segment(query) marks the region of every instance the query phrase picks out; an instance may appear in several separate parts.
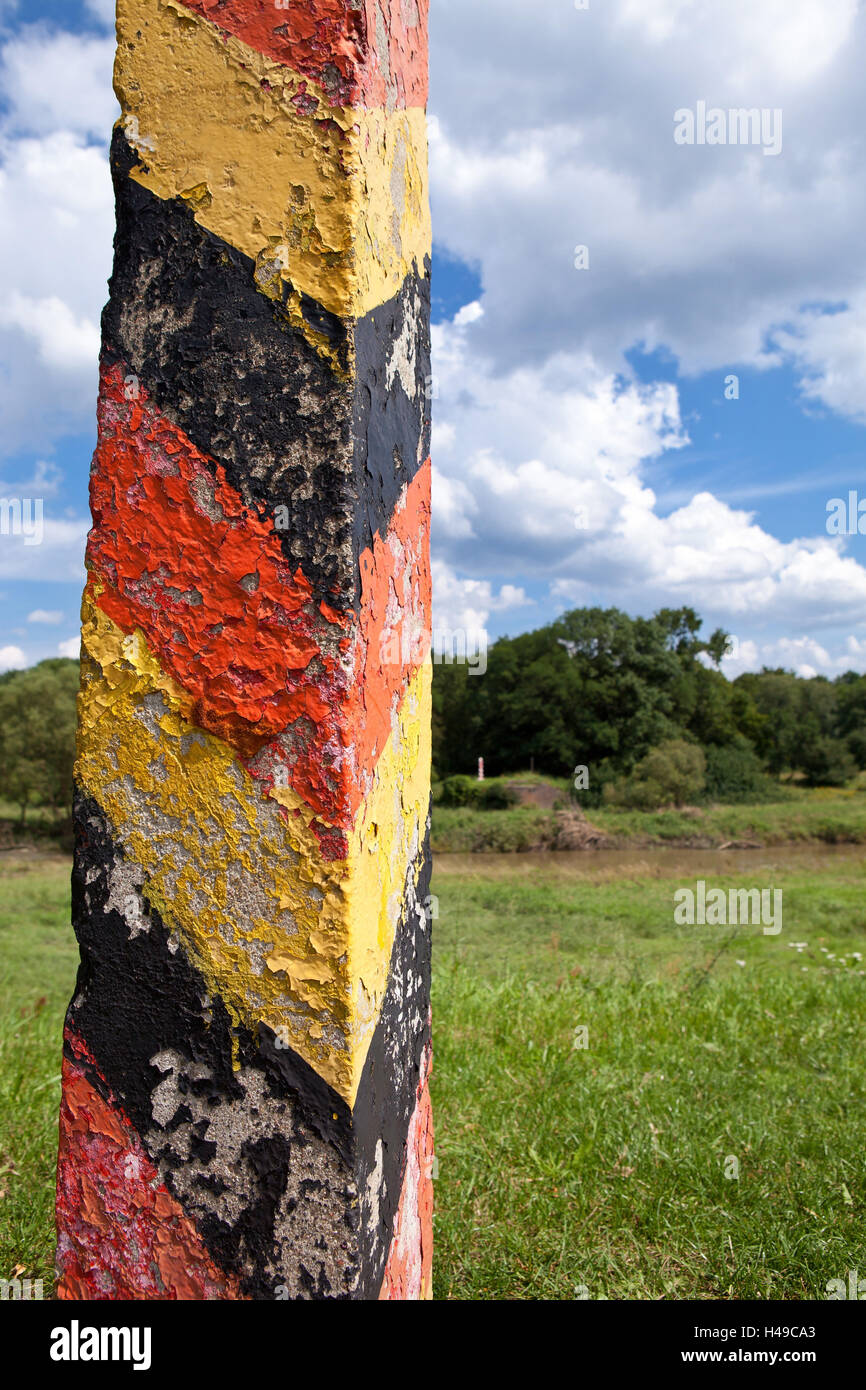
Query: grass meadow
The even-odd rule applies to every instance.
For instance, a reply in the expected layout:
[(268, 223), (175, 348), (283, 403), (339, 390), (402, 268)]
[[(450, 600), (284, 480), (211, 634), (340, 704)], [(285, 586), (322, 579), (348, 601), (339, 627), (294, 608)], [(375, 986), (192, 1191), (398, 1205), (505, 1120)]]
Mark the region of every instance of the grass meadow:
[[(766, 846), (815, 843), (832, 844), (866, 844), (866, 797), (862, 781), (849, 788), (808, 789), (797, 785), (784, 786), (782, 799), (760, 804), (720, 804), (654, 811), (637, 811), (603, 807), (587, 809), (586, 817), (612, 846), (689, 845), (721, 846), (731, 841)], [(526, 805), (503, 810), (483, 810), (436, 805), (433, 817), (433, 850), (439, 853), (519, 852), (550, 848), (557, 836), (557, 813)], [(570, 805), (566, 782), (560, 787), (563, 807)]]
[[(435, 1296), (439, 1299), (809, 1299), (823, 1297), (827, 1282), (866, 1265), (866, 1059), (863, 1024), (866, 957), (866, 858), (861, 851), (808, 845), (796, 852), (767, 849), (736, 860), (665, 851), (614, 855), (439, 856), (434, 882), (438, 911), (434, 973), (437, 1182)], [(52, 1210), (62, 1017), (73, 987), (77, 956), (69, 924), (69, 859), (35, 853), (0, 856), (0, 1274), (51, 1280), (53, 1254)], [(676, 927), (672, 895), (678, 886), (694, 886), (696, 874), (717, 885), (782, 888), (785, 924), (779, 937), (764, 936), (759, 928)]]

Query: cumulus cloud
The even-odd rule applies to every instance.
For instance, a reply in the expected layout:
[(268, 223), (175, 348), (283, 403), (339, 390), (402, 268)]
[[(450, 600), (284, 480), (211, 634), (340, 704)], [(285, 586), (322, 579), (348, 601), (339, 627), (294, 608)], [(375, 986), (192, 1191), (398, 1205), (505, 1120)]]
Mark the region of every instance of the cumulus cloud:
[[(565, 350), (590, 350), (608, 368), (621, 369), (623, 353), (635, 344), (669, 347), (687, 374), (736, 363), (770, 366), (765, 336), (809, 302), (849, 300), (863, 282), (861, 232), (866, 205), (857, 132), (866, 113), (860, 61), (864, 22), (856, 1), (732, 0), (721, 7), (712, 0), (613, 0), (582, 13), (567, 5), (527, 6), (520, 0), (439, 0), (433, 15), (432, 185), (436, 228), (450, 251), (481, 265), (486, 316), (478, 341), (500, 368)], [(673, 140), (673, 113), (702, 99), (711, 105), (782, 109), (784, 153), (774, 160), (745, 147), (678, 147)], [(589, 246), (590, 270), (574, 270), (574, 247)]]
[(810, 306), (801, 311), (790, 326), (777, 330), (773, 336), (773, 345), (795, 361), (801, 373), (801, 388), (804, 396), (862, 424), (866, 421), (866, 287), (856, 293), (844, 308)]
[[(562, 607), (607, 600), (644, 612), (648, 606), (690, 605), (726, 627), (738, 621), (786, 624), (792, 619), (829, 627), (866, 621), (866, 571), (845, 549), (846, 540), (822, 534), (782, 542), (755, 521), (754, 514), (702, 491), (665, 514), (647, 477), (655, 460), (687, 443), (675, 387), (665, 384), (642, 386), (602, 372), (590, 358), (559, 355), (540, 367), (522, 367), (498, 376), (473, 343), (480, 319), (441, 326), (434, 333), (440, 428), (434, 489), (434, 553), (449, 569), (449, 601), (464, 602), (454, 583), (518, 575), (549, 584), (552, 597)], [(492, 612), (489, 603), (473, 603), (469, 589), (466, 605)]]
[(95, 18), (101, 21), (113, 30), (115, 24), (116, 0), (86, 0), (86, 8)]
[(866, 672), (866, 640), (850, 634), (842, 643), (822, 643), (807, 635), (759, 642), (749, 639), (741, 641), (734, 639), (731, 654), (723, 660), (721, 670), (732, 679), (745, 672), (760, 671), (763, 667), (789, 669), (805, 679), (820, 675), (832, 678), (849, 671)]
[(63, 620), (63, 614), (61, 611), (37, 609), (31, 612), (27, 618), (27, 622), (32, 624), (49, 625), (59, 625)]
[(21, 35), (8, 41), (0, 53), (0, 79), (6, 104), (4, 123), (7, 133), (17, 131), (32, 135), (48, 135), (61, 130), (105, 142), (118, 113), (110, 79), (114, 53), (114, 39), (75, 35), (61, 31), (51, 32), (36, 26), (28, 26)]
[(657, 46), (674, 40), (686, 46), (704, 61), (711, 57), (738, 85), (767, 74), (794, 84), (809, 82), (826, 69), (850, 35), (858, 7), (858, 0), (824, 0), (819, 15), (812, 0), (762, 0), (758, 6), (750, 0), (729, 0), (721, 11), (715, 0), (623, 0), (612, 8), (622, 30), (642, 34)]
[(3, 419), (0, 453), (47, 449), (62, 435), (87, 429), (93, 421), (97, 384), (98, 323), (110, 266), (113, 219), (112, 191), (105, 152), (83, 143), (68, 131), (49, 136), (14, 140), (0, 136), (0, 364), (0, 413)]
[(99, 351), (100, 337), (98, 325), (86, 318), (77, 318), (67, 304), (55, 296), (35, 298), (13, 291), (5, 305), (0, 308), (0, 325), (17, 328), (36, 343), (41, 361), (49, 367), (72, 371), (91, 366)]
[(0, 579), (27, 582), (72, 582), (82, 586), (85, 577), (84, 554), (88, 523), (83, 520), (61, 520), (45, 516), (42, 543), (28, 545), (25, 535), (3, 535), (0, 539)]
[(80, 656), (81, 642), (80, 637), (76, 636), (59, 643), (57, 648), (59, 656), (77, 660)]
[(0, 647), (0, 671), (16, 670), (24, 668), (26, 664), (26, 659), (23, 651), (20, 647), (12, 645)]
[(498, 590), (487, 580), (460, 578), (448, 564), (441, 560), (434, 560), (432, 566), (434, 590), (433, 628), (435, 646), (443, 645), (436, 641), (437, 634), (477, 634), (486, 630), (491, 614), (505, 612), (524, 607), (532, 603), (522, 588), (509, 584), (502, 584)]

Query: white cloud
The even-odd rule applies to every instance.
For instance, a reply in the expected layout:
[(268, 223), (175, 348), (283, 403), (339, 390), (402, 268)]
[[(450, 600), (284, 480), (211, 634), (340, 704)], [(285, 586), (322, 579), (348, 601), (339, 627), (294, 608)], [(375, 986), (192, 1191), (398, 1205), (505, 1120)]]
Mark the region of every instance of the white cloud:
[(822, 675), (832, 679), (848, 671), (866, 672), (866, 640), (850, 634), (843, 643), (820, 642), (808, 635), (764, 641), (747, 640), (742, 642), (735, 641), (733, 653), (722, 661), (722, 671), (731, 679), (744, 672), (760, 671), (763, 667), (788, 669), (805, 678)]
[[(439, 0), (433, 11), (431, 171), (436, 234), (453, 253), (481, 266), (485, 315), (477, 342), (499, 368), (544, 360), (551, 352), (591, 350), (604, 368), (621, 368), (623, 353), (637, 343), (668, 346), (688, 373), (737, 364), (773, 365), (763, 348), (771, 327), (789, 321), (806, 302), (849, 300), (864, 282), (861, 233), (866, 207), (858, 133), (866, 116), (866, 94), (861, 79), (863, 22), (856, 0), (765, 0), (693, 1), (610, 0), (581, 14), (566, 5), (526, 6), (523, 0)], [(673, 142), (673, 112), (697, 102), (783, 110), (783, 154), (774, 160), (748, 148), (679, 148)], [(572, 268), (576, 244), (590, 246), (590, 271)]]
[(20, 647), (12, 645), (0, 647), (0, 671), (16, 670), (24, 668), (26, 664), (25, 654)]
[(741, 84), (751, 79), (771, 77), (796, 83), (811, 81), (832, 62), (849, 37), (858, 7), (858, 0), (824, 0), (819, 8), (812, 0), (730, 0), (721, 8), (715, 0), (622, 0), (612, 8), (623, 28), (643, 35), (655, 44), (673, 42), (699, 53), (703, 59), (712, 54), (721, 72), (731, 72), (733, 80)]
[(31, 612), (27, 618), (27, 622), (32, 624), (49, 625), (59, 625), (63, 620), (63, 614), (61, 611), (37, 609)]
[(63, 480), (63, 474), (58, 465), (51, 461), (43, 460), (36, 460), (29, 476), (12, 480), (0, 481), (0, 489), (5, 495), (26, 498), (45, 498), (55, 496)]
[(62, 300), (53, 296), (37, 299), (13, 291), (5, 306), (0, 306), (0, 325), (18, 328), (38, 345), (39, 357), (46, 365), (64, 370), (90, 367), (99, 353), (100, 333), (97, 324), (85, 318), (77, 318)]
[(77, 660), (79, 658), (81, 643), (80, 637), (76, 636), (59, 643), (57, 649), (60, 656)]
[(730, 506), (706, 490), (698, 493), (665, 516), (645, 478), (651, 461), (686, 442), (675, 388), (664, 383), (645, 388), (602, 373), (588, 358), (558, 357), (539, 368), (519, 368), (498, 376), (474, 346), (475, 326), (448, 324), (434, 330), (435, 366), (440, 383), (439, 416), (444, 433), (434, 478), (434, 553), (450, 573), (448, 606), (491, 609), (489, 603), (475, 602), (472, 589), (454, 591), (453, 582), (482, 582), (494, 574), (546, 581), (560, 606), (602, 601), (645, 612), (649, 606), (689, 605), (724, 626), (743, 621), (789, 625), (792, 619), (828, 627), (866, 621), (866, 569), (845, 552), (845, 542), (824, 533), (783, 543), (754, 521), (754, 513)]
[(33, 135), (50, 135), (61, 130), (106, 141), (119, 111), (112, 89), (111, 76), (115, 40), (75, 35), (60, 31), (52, 33), (34, 25), (5, 44), (0, 55), (0, 78), (7, 107), (4, 119), (5, 129)]
[(497, 592), (488, 580), (460, 579), (449, 565), (440, 560), (433, 560), (434, 603), (433, 620), (434, 634), (443, 632), (475, 634), (485, 630), (491, 614), (521, 608), (531, 603), (522, 588), (505, 583)]
[(113, 29), (115, 24), (116, 0), (86, 0), (86, 7), (95, 17)]
[(109, 271), (113, 221), (111, 183), (104, 151), (85, 146), (67, 132), (38, 139), (0, 140), (0, 414), (3, 420), (0, 453), (45, 449), (64, 434), (88, 429), (93, 419), (97, 390), (98, 323)]
[(866, 288), (857, 293), (845, 309), (831, 312), (817, 308), (808, 308), (798, 314), (792, 326), (773, 333), (773, 344), (793, 359), (802, 374), (802, 389), (805, 396), (861, 423), (866, 423)]
[(85, 520), (57, 520), (46, 516), (44, 522), (44, 537), (41, 545), (27, 545), (23, 536), (0, 536), (0, 579), (10, 579), (27, 582), (73, 582), (84, 585), (84, 555), (88, 524)]

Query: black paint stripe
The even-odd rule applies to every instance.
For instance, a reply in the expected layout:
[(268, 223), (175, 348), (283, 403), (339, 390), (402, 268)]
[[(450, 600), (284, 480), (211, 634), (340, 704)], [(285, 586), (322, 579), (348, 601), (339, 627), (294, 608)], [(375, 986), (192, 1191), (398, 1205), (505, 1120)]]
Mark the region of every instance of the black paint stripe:
[[(387, 992), (353, 1112), (306, 1062), (262, 1027), (257, 1039), (245, 1027), (233, 1028), (221, 998), (209, 994), (205, 982), (147, 897), (143, 877), (115, 841), (103, 811), (90, 797), (76, 797), (76, 843), (73, 882), (73, 920), (81, 951), (81, 966), (67, 1024), (83, 1038), (110, 1089), (116, 1094), (170, 1191), (194, 1221), (214, 1259), (226, 1270), (242, 1276), (245, 1296), (272, 1300), (282, 1278), (293, 1286), (293, 1297), (377, 1299), (402, 1191), (409, 1126), (414, 1110), (424, 1052), (429, 1042), (430, 924), (422, 910), (405, 916), (396, 937)], [(228, 1185), (220, 1175), (218, 1140), (225, 1115), (242, 1132), (230, 1175), (243, 1199), (231, 1220), (218, 1207)], [(155, 1114), (170, 1054), (173, 1094), (187, 1097), (169, 1114)], [(288, 1205), (284, 1198), (293, 1168), (301, 1158), (327, 1175), (303, 1180)], [(418, 896), (422, 906), (429, 892), (429, 842), (425, 844)], [(376, 1222), (367, 1208), (368, 1183), (379, 1168)], [(120, 897), (111, 875), (139, 877), (139, 885)], [(320, 1225), (323, 1205), (329, 1213), (330, 1250)], [(344, 1233), (339, 1252), (334, 1250), (334, 1220)], [(275, 1211), (281, 1211), (281, 1244), (275, 1236)], [(233, 1041), (241, 1072), (233, 1069)]]
[[(289, 529), (279, 533), (287, 559), (311, 581), (317, 594), (342, 610), (358, 607), (360, 596), (359, 554), (385, 533), (401, 492), (430, 454), (430, 265), (408, 277), (399, 294), (359, 320), (344, 321), (304, 296), (301, 307), (310, 326), (327, 337), (349, 378), (342, 378), (293, 325), (288, 311), (256, 288), (253, 261), (197, 224), (184, 200), (162, 201), (128, 176), (139, 160), (119, 128), (111, 146), (118, 215), (114, 269), (103, 319), (103, 361), (127, 365), (159, 407), (202, 452), (224, 466), (229, 481), (250, 507), (273, 519), (277, 507), (288, 507)], [(402, 342), (406, 349), (403, 373), (389, 372), (388, 365)]]

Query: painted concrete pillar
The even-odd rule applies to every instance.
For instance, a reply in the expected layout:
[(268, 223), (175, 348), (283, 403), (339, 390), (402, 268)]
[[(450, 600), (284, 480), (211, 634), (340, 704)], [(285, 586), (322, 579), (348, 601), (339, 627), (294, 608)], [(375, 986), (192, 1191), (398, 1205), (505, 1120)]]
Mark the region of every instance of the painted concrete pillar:
[(66, 1028), (57, 1209), (59, 1294), (66, 1299), (412, 1299), (430, 1296), (431, 1212), (429, 824), (430, 700), (429, 224), (425, 124), (428, 0), (119, 0), (115, 84), (123, 112), (111, 147), (118, 223), (110, 301), (105, 314), (82, 653), (73, 913), (83, 961)]

